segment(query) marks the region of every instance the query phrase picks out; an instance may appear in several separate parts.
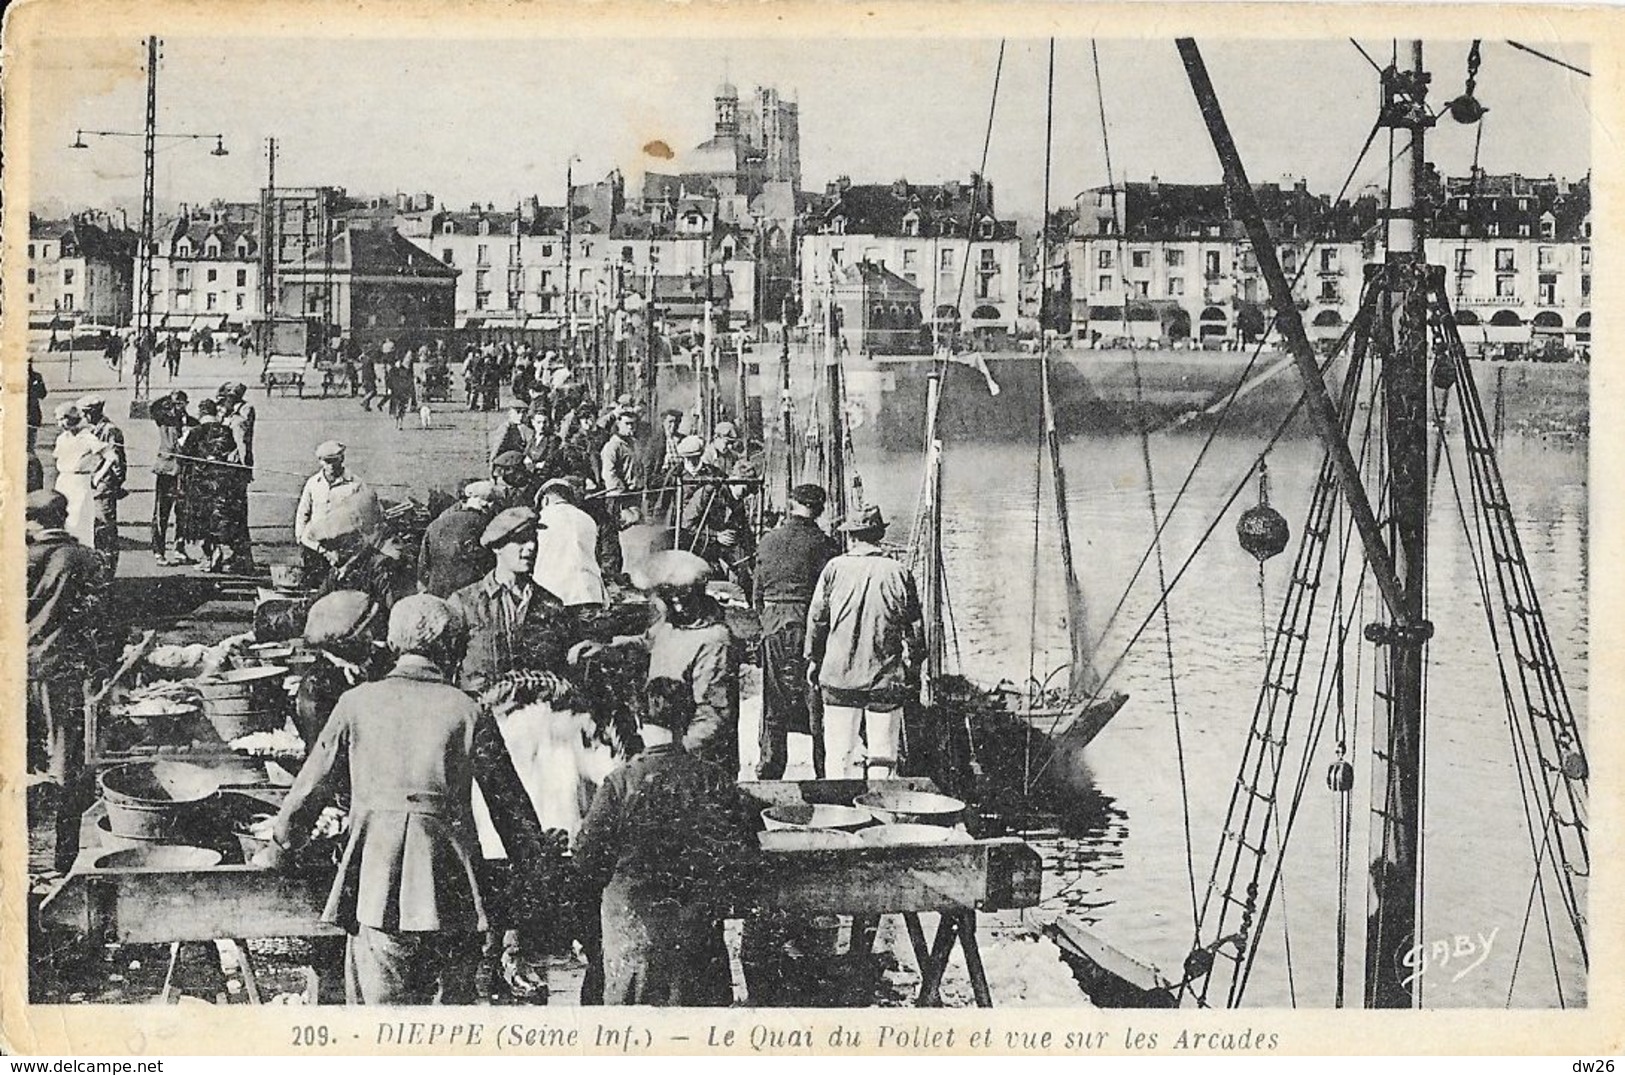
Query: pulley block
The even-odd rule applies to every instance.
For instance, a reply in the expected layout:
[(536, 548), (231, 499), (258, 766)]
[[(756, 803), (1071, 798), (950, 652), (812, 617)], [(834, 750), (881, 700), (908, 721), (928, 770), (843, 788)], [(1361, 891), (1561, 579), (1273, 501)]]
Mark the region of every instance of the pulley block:
[(1345, 759), (1339, 759), (1330, 765), (1327, 774), (1327, 783), (1330, 790), (1339, 793), (1351, 791), (1354, 784), (1354, 766)]

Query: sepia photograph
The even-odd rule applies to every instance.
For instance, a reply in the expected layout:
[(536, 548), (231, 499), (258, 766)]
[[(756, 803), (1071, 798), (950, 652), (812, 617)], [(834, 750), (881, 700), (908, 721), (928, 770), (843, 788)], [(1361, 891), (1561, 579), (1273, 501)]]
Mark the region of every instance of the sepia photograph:
[[(588, 1023), (533, 1008), (801, 1009), (792, 1022), (747, 1024), (753, 1051), (960, 1050), (972, 1024), (897, 1022), (898, 1008), (1068, 1009), (1066, 1050), (1315, 1051), (1315, 1041), (1256, 1019), (1190, 1022), (1208, 1010), (1588, 1011), (1595, 996), (1592, 925), (1618, 916), (1591, 901), (1593, 834), (1590, 631), (1594, 67), (1618, 67), (1604, 27), (1458, 11), (1418, 38), (1419, 15), (1279, 32), (1234, 16), (1099, 18), (939, 6), (852, 17), (650, 9), (592, 26), (576, 8), (432, 5), (289, 22), (256, 7), (114, 8), (105, 24), (67, 3), (14, 9), (5, 30), (5, 517), (9, 655), (3, 783), (13, 991), (1, 1039), (25, 1052), (44, 1010), (160, 1008), (229, 1050), (218, 1008), (334, 1013), (264, 1025), (264, 1051), (332, 1045), (486, 1047), (498, 1024), (522, 1046), (683, 1053), (721, 1044), (697, 1022)], [(487, 1039), (419, 1041), (410, 1011), (342, 1024), (346, 1010), (457, 1005)], [(845, 1044), (816, 1010), (894, 1010)], [(1146, 1008), (1153, 1041), (1125, 1043), (1124, 1016)]]

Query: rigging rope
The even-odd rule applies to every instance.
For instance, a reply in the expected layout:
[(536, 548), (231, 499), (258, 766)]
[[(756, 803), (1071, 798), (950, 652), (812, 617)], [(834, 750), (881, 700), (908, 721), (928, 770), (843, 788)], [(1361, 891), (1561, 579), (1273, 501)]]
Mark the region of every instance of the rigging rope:
[[(1029, 616), (1028, 705), (1035, 705), (1038, 700), (1034, 690), (1038, 644), (1038, 610), (1043, 477), (1046, 442), (1046, 413), (1049, 406), (1047, 340), (1041, 326), (1040, 366), (1040, 387), (1038, 404), (1033, 512), (1032, 559), (1030, 577)], [(1043, 185), (1043, 210), (1041, 229), (1041, 297), (1048, 294), (1049, 255), (1048, 229), (1050, 210), (1053, 128), (1055, 40), (1050, 38), (1048, 45)], [(1031, 792), (1031, 783), (1024, 783), (1023, 797)], [(1031, 751), (1025, 751), (1024, 762), (1030, 763)]]
[(1508, 40), (1507, 44), (1514, 48), (1528, 53), (1557, 66), (1586, 77), (1591, 77), (1591, 72), (1577, 66), (1558, 59), (1540, 51), (1515, 41)]
[[(1148, 427), (1142, 418), (1138, 423), (1141, 455), (1147, 484), (1147, 505), (1151, 520), (1163, 627), (1164, 649), (1176, 755), (1179, 773), (1181, 810), (1186, 855), (1194, 944), (1200, 930), (1200, 902), (1197, 889), (1189, 783), (1178, 691), (1178, 678), (1173, 649), (1171, 618), (1167, 605), (1168, 587), (1161, 541), (1162, 523), (1157, 507), (1154, 468), (1150, 452)], [(1123, 221), (1119, 219), (1114, 175), (1111, 162), (1110, 143), (1097, 41), (1091, 38), (1091, 54), (1104, 159), (1112, 202), (1113, 224), (1120, 272), (1122, 268)], [(1142, 373), (1131, 332), (1129, 336), (1137, 414), (1144, 414), (1144, 397)], [(1130, 290), (1125, 279), (1124, 322), (1128, 329)]]

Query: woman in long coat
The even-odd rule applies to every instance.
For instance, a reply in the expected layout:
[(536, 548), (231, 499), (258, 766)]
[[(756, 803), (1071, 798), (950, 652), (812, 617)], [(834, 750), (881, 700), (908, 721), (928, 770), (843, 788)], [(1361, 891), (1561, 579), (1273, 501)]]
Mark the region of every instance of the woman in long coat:
[(585, 885), (602, 890), (600, 907), (606, 1006), (726, 1006), (732, 1003), (732, 980), (722, 923), (731, 903), (749, 907), (752, 838), (730, 772), (685, 752), (681, 739), (694, 708), (688, 686), (672, 679), (650, 681), (648, 711), (642, 730), (645, 749), (601, 784), (577, 838), (576, 859)]
[(178, 449), (181, 460), (179, 487), (184, 510), (177, 525), (178, 539), (200, 542), (208, 571), (218, 572), (233, 549), (247, 542), (242, 531), (244, 519), (235, 506), (247, 481), (248, 471), (236, 463), (237, 443), (229, 427), (220, 421), (216, 401), (205, 399), (198, 404), (199, 424), (187, 432)]

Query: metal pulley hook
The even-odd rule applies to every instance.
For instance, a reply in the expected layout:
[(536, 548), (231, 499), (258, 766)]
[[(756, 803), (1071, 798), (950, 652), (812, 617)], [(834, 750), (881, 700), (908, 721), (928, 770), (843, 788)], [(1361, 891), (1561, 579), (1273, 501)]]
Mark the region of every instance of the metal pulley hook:
[(1481, 64), (1481, 39), (1474, 39), (1470, 47), (1467, 62), (1467, 74), (1463, 94), (1445, 105), (1454, 121), (1464, 125), (1470, 125), (1479, 121), (1488, 110), (1475, 97), (1477, 74)]

